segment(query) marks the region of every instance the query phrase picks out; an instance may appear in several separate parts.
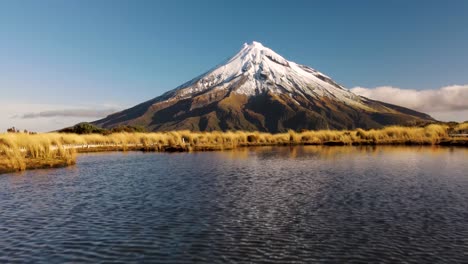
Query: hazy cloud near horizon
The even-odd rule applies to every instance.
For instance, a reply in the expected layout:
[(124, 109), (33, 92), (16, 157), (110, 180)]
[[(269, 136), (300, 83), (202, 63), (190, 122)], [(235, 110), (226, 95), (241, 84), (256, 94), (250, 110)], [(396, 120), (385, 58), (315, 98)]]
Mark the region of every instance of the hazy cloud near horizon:
[(113, 104), (91, 105), (74, 105), (52, 104), (43, 104), (24, 102), (18, 102), (0, 101), (0, 133), (5, 132), (7, 128), (14, 126), (21, 130), (26, 129), (31, 131), (42, 132), (52, 131), (73, 125), (82, 122), (90, 122), (104, 117), (127, 107)]
[(20, 115), (15, 116), (15, 118), (30, 119), (35, 118), (46, 117), (44, 118), (53, 117), (74, 117), (91, 118), (95, 117), (96, 118), (100, 118), (119, 111), (116, 109), (64, 109), (62, 110), (53, 110), (37, 112), (27, 113)]
[(429, 114), (438, 120), (447, 121), (464, 121), (468, 120), (468, 85), (453, 85), (439, 88), (440, 89), (426, 90), (405, 89), (389, 86), (383, 86), (372, 88), (357, 87), (349, 89), (354, 93), (368, 98), (402, 106), (415, 110)]

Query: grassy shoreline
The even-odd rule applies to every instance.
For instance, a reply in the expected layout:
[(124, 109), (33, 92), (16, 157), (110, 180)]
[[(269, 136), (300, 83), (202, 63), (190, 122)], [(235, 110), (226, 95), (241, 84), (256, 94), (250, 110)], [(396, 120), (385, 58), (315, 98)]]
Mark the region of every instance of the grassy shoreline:
[[(393, 126), (375, 130), (365, 130), (361, 129), (342, 131), (323, 130), (319, 131), (289, 132), (276, 134), (240, 131), (234, 132), (202, 132), (178, 131), (155, 133), (115, 133), (107, 135), (95, 134), (82, 135), (65, 133), (48, 133), (32, 135), (20, 133), (14, 133), (0, 134), (0, 173), (5, 173), (32, 169), (62, 167), (75, 164), (76, 160), (76, 153), (104, 151), (153, 151), (157, 152), (210, 151), (235, 149), (240, 147), (259, 146), (306, 145), (324, 145), (333, 146), (356, 145), (431, 145), (454, 146), (468, 146), (468, 136), (451, 136), (448, 126), (432, 124), (425, 127), (405, 127)], [(463, 123), (451, 129), (451, 133), (468, 130), (468, 123)]]

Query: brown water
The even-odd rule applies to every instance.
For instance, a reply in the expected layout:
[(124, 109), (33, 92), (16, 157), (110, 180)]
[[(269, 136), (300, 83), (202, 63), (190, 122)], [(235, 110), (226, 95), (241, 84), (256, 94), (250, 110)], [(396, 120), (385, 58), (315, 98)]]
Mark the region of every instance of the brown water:
[(468, 259), (468, 150), (463, 148), (395, 147), (360, 148), (356, 147), (307, 147), (276, 147), (254, 148), (223, 152), (170, 154), (164, 153), (109, 153), (80, 155), (77, 166), (63, 169), (34, 171), (0, 176), (0, 263), (21, 262), (46, 263), (135, 262), (185, 263), (190, 262), (275, 262), (279, 263), (342, 262), (420, 263), (425, 262), (466, 263)]

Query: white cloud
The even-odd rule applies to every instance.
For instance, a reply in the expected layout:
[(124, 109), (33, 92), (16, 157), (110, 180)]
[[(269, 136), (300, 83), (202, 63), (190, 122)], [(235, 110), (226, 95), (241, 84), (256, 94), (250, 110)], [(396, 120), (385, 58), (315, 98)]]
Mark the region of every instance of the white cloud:
[(351, 89), (352, 92), (368, 98), (402, 106), (429, 114), (435, 118), (444, 121), (463, 121), (468, 120), (468, 85), (454, 85), (432, 90), (424, 90), (404, 89), (388, 86), (383, 86), (370, 89), (371, 88), (357, 87)]

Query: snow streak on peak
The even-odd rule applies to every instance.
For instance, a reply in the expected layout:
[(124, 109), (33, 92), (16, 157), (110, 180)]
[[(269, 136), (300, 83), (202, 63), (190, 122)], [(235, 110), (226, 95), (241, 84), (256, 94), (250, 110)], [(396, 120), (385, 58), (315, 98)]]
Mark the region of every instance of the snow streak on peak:
[(226, 62), (204, 74), (180, 86), (171, 94), (179, 99), (189, 97), (197, 94), (225, 89), (235, 93), (253, 96), (268, 92), (276, 94), (287, 94), (291, 96), (301, 96), (309, 99), (327, 97), (331, 99), (340, 101), (357, 106), (362, 105), (360, 97), (352, 93), (336, 83), (329, 77), (307, 66), (297, 64), (287, 60), (272, 50), (264, 46), (259, 42), (254, 41), (250, 44), (245, 43), (240, 51)]
[(264, 48), (264, 45), (263, 47), (262, 43), (255, 41), (254, 40), (251, 44), (245, 43), (244, 42), (244, 47), (251, 47), (255, 46), (257, 47)]

